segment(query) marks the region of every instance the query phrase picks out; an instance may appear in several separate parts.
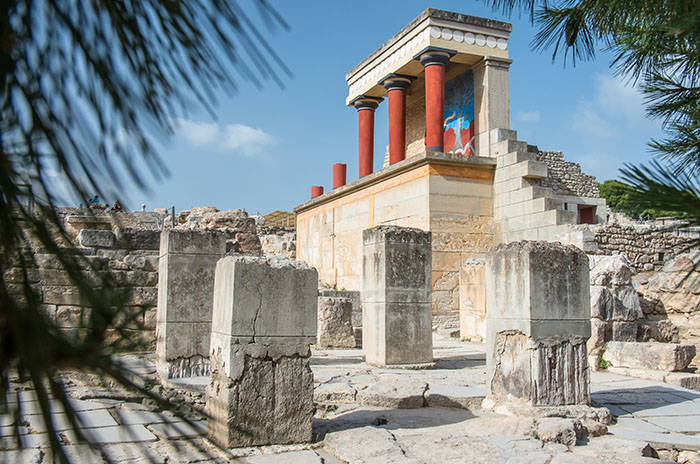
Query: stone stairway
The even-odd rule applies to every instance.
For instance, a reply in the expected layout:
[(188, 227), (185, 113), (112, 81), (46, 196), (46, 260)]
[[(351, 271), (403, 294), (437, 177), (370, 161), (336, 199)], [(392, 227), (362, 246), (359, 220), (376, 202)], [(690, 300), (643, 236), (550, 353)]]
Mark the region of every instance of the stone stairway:
[(517, 133), (511, 130), (497, 129), (492, 136), (497, 142), (492, 144), (490, 155), (498, 160), (494, 178), (494, 219), (496, 226), (496, 233), (502, 242), (509, 242), (521, 240), (554, 240), (562, 230), (559, 226), (577, 224), (577, 211), (567, 211), (563, 200), (552, 198), (552, 189), (540, 186), (540, 179), (547, 178), (547, 165), (536, 159), (537, 148), (517, 139)]

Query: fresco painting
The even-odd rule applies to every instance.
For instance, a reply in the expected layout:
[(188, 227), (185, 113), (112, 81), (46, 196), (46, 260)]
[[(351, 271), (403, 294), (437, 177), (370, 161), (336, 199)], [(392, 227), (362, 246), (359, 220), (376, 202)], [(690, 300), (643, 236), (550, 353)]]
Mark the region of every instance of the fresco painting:
[(446, 83), (445, 92), (444, 137), (444, 152), (449, 153), (462, 154), (470, 156), (475, 154), (474, 120), (474, 85), (473, 72), (469, 70)]

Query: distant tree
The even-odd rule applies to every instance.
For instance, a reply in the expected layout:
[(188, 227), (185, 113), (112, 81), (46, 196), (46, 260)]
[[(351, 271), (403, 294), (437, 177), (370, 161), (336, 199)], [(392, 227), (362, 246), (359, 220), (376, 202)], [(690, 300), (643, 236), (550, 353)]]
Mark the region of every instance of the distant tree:
[(686, 215), (674, 211), (652, 207), (647, 199), (641, 198), (638, 191), (631, 185), (617, 180), (608, 180), (598, 184), (601, 198), (604, 198), (608, 207), (614, 212), (624, 213), (631, 218), (636, 219), (655, 219), (661, 217), (675, 217), (686, 219)]
[(624, 213), (632, 218), (638, 218), (641, 214), (643, 210), (638, 204), (631, 202), (631, 196), (634, 192), (634, 188), (630, 185), (617, 180), (607, 180), (599, 184), (600, 196), (605, 199), (608, 207), (614, 212)]
[[(149, 140), (149, 135), (172, 134), (175, 117), (186, 116), (192, 105), (202, 105), (211, 112), (219, 88), (231, 94), (242, 80), (259, 86), (263, 78), (279, 81), (278, 72), (289, 73), (245, 12), (234, 0), (202, 0), (193, 2), (177, 0), (3, 0), (0, 7), (0, 413), (18, 414), (8, 401), (10, 378), (15, 372), (33, 383), (56, 459), (67, 462), (50, 417), (49, 393), (60, 402), (74, 425), (76, 421), (56, 373), (60, 367), (90, 370), (137, 389), (110, 355), (109, 330), (120, 332), (119, 347), (131, 345), (121, 307), (126, 296), (114, 290), (106, 277), (98, 292), (78, 266), (79, 254), (70, 251), (71, 245), (57, 217), (54, 178), (61, 178), (74, 198), (85, 200), (98, 192), (101, 198), (119, 198), (126, 178), (144, 187), (144, 166), (158, 179), (168, 172)], [(77, 340), (67, 337), (49, 322), (40, 309), (41, 298), (28, 273), (36, 250), (52, 254), (63, 264), (73, 284), (79, 287), (82, 300), (92, 308), (88, 334)], [(254, 1), (269, 25), (285, 24), (265, 0)]]
[(696, 178), (700, 171), (700, 6), (697, 1), (679, 0), (485, 0), (495, 8), (510, 13), (515, 10), (525, 11), (538, 29), (533, 45), (536, 50), (552, 49), (554, 59), (563, 52), (564, 60), (570, 57), (575, 65), (576, 60), (594, 58), (597, 48), (611, 51), (616, 55), (611, 64), (615, 66), (618, 74), (638, 83), (646, 100), (648, 116), (661, 118), (667, 137), (663, 140), (651, 140), (650, 148), (667, 166), (655, 162), (650, 166), (638, 166), (626, 165), (622, 171), (623, 179), (633, 186), (640, 198), (656, 209), (662, 209), (682, 215), (697, 225), (698, 194)]

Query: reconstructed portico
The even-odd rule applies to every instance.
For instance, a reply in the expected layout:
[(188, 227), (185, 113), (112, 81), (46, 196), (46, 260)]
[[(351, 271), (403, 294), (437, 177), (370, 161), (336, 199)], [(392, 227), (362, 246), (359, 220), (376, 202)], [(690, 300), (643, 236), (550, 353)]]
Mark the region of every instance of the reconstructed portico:
[[(483, 279), (466, 281), (476, 273), (459, 271), (484, 259), (491, 245), (524, 239), (559, 240), (562, 235), (573, 241), (576, 234), (559, 227), (578, 223), (586, 212), (585, 219), (594, 221), (605, 213), (604, 202), (597, 198), (568, 197), (554, 198), (551, 190), (539, 181), (548, 177), (547, 165), (537, 158), (537, 148), (517, 140), (517, 134), (510, 129), (508, 44), (511, 24), (429, 8), (345, 75), (350, 90), (345, 102), (358, 113), (358, 179), (350, 182), (334, 170), (333, 189), (324, 194), (317, 187), (311, 200), (297, 206), (297, 257), (318, 268), (320, 283), (333, 287), (360, 291), (362, 276), (362, 230), (383, 224), (418, 228), (432, 233), (432, 294), (433, 326), (453, 332), (462, 324), (462, 336), (484, 337), (485, 293)], [(374, 127), (375, 109), (388, 104), (389, 142), (387, 159), (382, 170), (374, 172)], [(460, 298), (460, 288), (466, 291)]]

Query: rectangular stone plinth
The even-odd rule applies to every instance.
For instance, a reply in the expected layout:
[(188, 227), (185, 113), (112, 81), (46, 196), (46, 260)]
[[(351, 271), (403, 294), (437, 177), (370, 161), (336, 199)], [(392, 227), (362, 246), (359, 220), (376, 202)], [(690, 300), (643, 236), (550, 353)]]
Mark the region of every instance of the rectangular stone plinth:
[(423, 364), (432, 362), (431, 285), (431, 233), (418, 229), (389, 226), (379, 226), (363, 231), (363, 271), (362, 294), (363, 318), (363, 352), (366, 362), (379, 366), (401, 364)]
[(615, 367), (664, 371), (680, 371), (686, 368), (695, 356), (697, 348), (693, 345), (683, 344), (648, 342), (643, 343), (611, 341), (607, 343), (603, 358)]
[(157, 336), (156, 351), (156, 367), (159, 375), (164, 379), (206, 375), (209, 374), (209, 345), (214, 289), (214, 275), (217, 261), (226, 253), (226, 236), (224, 232), (213, 230), (164, 230), (161, 237), (159, 264), (158, 303), (156, 331)]
[(245, 256), (228, 256), (218, 261), (216, 269), (210, 357), (212, 369), (211, 380), (207, 390), (208, 429), (210, 438), (226, 448), (310, 441), (313, 412), (313, 375), (309, 367), (310, 345), (316, 341), (317, 294), (318, 276), (314, 269), (303, 263), (280, 257), (260, 258)]
[(493, 399), (519, 398), (535, 405), (549, 405), (588, 404), (590, 400), (586, 344), (591, 332), (589, 314), (590, 308), (588, 257), (576, 247), (544, 242), (521, 241), (497, 246), (489, 254), (486, 262), (487, 310), (487, 390)]
[[(312, 439), (313, 399), (313, 375), (309, 366), (310, 350), (308, 345), (270, 345), (253, 343), (241, 345), (234, 344), (224, 360), (218, 348), (214, 348), (211, 357), (212, 375), (207, 391), (208, 436), (222, 446), (229, 448), (262, 445), (308, 442)], [(219, 345), (218, 341), (212, 341), (213, 345)]]

